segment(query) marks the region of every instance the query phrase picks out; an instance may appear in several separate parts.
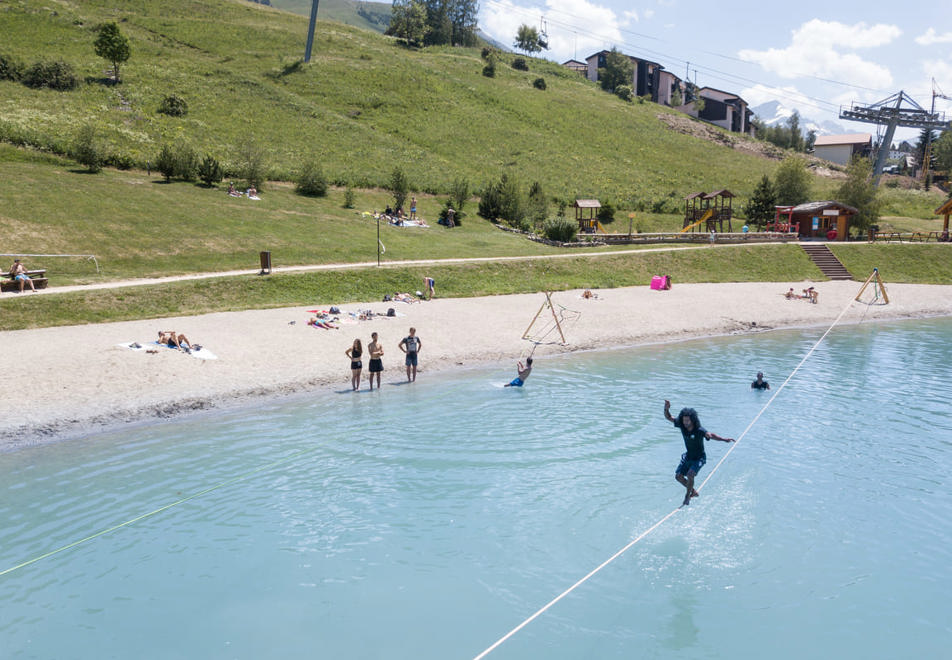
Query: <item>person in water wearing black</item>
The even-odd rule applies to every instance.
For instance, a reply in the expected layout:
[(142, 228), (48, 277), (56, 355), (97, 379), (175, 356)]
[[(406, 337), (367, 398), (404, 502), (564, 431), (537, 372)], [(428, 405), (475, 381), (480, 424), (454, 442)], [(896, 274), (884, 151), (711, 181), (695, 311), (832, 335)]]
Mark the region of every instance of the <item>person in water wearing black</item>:
[(700, 424), (697, 413), (693, 408), (683, 408), (675, 419), (670, 413), (670, 400), (664, 400), (664, 417), (671, 422), (681, 431), (685, 445), (686, 451), (683, 455), (676, 471), (676, 478), (686, 489), (683, 505), (689, 505), (691, 498), (698, 496), (698, 492), (694, 488), (694, 481), (697, 474), (706, 462), (706, 455), (704, 447), (704, 441), (710, 439), (726, 442), (734, 442), (733, 438), (725, 438), (705, 430)]
[(751, 384), (751, 389), (764, 390), (770, 390), (770, 386), (768, 382), (763, 379), (763, 372), (758, 372), (755, 380)]

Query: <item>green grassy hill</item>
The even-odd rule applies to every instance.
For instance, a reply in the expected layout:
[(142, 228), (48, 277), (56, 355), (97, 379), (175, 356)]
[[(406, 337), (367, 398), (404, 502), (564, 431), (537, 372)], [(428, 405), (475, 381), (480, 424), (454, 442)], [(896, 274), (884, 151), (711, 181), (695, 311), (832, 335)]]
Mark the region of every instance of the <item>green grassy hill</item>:
[[(403, 168), (415, 190), (441, 192), (458, 175), (477, 185), (508, 171), (526, 185), (539, 180), (548, 194), (566, 199), (595, 196), (624, 205), (626, 200), (678, 198), (692, 191), (728, 188), (745, 197), (763, 173), (771, 173), (777, 162), (670, 130), (657, 116), (672, 111), (653, 104), (628, 104), (600, 91), (595, 85), (552, 63), (532, 59), (530, 72), (516, 71), (502, 61), (494, 79), (480, 75), (484, 63), (476, 49), (444, 48), (409, 50), (383, 35), (328, 21), (319, 21), (312, 62), (301, 67), (307, 18), (241, 0), (184, 0), (174, 3), (85, 1), (52, 5), (36, 0), (13, 0), (0, 7), (1, 51), (26, 63), (60, 57), (88, 80), (76, 91), (33, 90), (12, 81), (0, 81), (0, 139), (64, 153), (82, 125), (94, 123), (117, 163), (124, 160), (142, 168), (155, 158), (161, 144), (181, 139), (227, 163), (235, 163), (237, 147), (250, 137), (267, 149), (273, 178), (289, 180), (307, 159), (317, 159), (333, 181), (365, 187), (384, 185), (395, 166)], [(124, 67), (122, 85), (106, 85), (106, 62), (94, 54), (92, 45), (98, 24), (114, 19), (132, 42), (132, 57)], [(173, 92), (185, 98), (190, 108), (186, 118), (171, 118), (156, 112), (164, 96)], [(547, 80), (545, 92), (532, 87), (537, 77)]]

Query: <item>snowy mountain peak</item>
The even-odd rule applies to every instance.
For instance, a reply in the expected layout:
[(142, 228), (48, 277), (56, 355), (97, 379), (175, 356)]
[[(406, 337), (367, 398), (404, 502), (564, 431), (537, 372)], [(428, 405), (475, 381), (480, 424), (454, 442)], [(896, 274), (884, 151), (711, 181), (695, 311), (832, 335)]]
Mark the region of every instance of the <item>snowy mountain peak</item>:
[[(750, 109), (766, 126), (786, 125), (790, 118), (797, 109), (792, 107), (785, 106), (777, 100), (766, 102)], [(805, 136), (811, 130), (815, 131), (816, 135), (824, 135), (843, 134), (848, 132), (839, 124), (831, 120), (818, 121), (808, 118), (800, 111), (800, 131)]]

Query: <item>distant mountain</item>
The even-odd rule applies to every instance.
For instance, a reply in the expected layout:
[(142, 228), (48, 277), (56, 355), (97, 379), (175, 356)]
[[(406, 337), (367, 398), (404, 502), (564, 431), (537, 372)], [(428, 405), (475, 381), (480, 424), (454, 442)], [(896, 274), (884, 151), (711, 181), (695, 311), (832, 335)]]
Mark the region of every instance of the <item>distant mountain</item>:
[[(750, 109), (766, 126), (786, 125), (789, 119), (797, 109), (785, 106), (777, 101), (769, 101)], [(801, 133), (805, 136), (811, 130), (815, 131), (816, 135), (832, 135), (850, 133), (843, 126), (831, 120), (818, 121), (808, 118), (801, 111), (800, 116), (800, 125)]]

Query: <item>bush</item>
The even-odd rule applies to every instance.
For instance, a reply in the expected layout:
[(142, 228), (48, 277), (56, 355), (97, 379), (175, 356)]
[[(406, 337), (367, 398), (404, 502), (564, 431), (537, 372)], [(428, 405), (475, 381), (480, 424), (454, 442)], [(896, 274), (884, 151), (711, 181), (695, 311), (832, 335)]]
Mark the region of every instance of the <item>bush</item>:
[(494, 54), (494, 49), (487, 47), (483, 47), (481, 51), (481, 58), (488, 60), (490, 56)]
[(504, 173), (498, 182), (490, 182), (482, 193), (479, 206), (479, 215), (496, 223), (500, 218), (508, 221), (511, 226), (521, 229), (528, 229), (528, 224), (525, 219), (525, 204), (519, 191), (515, 179)]
[(206, 186), (211, 187), (218, 182), (222, 181), (224, 173), (220, 163), (212, 155), (206, 155), (202, 161), (198, 168), (198, 177)]
[(533, 85), (536, 89), (542, 90), (546, 90), (547, 86), (544, 78), (541, 77), (534, 80)]
[(512, 62), (511, 65), (513, 69), (524, 71), (528, 71), (529, 67), (527, 62), (525, 58), (521, 57), (515, 57)]
[(97, 138), (95, 129), (91, 124), (86, 124), (80, 128), (72, 147), (70, 155), (79, 163), (85, 166), (88, 172), (95, 173), (101, 171), (104, 158), (102, 149)]
[(348, 186), (345, 191), (344, 208), (351, 209), (355, 208), (355, 192), (352, 187)]
[(494, 60), (490, 60), (482, 69), (482, 75), (486, 77), (494, 78), (495, 76), (496, 69)]
[(174, 117), (181, 117), (187, 115), (188, 111), (188, 105), (184, 98), (171, 94), (164, 97), (158, 110), (159, 113)]
[(267, 165), (265, 152), (253, 136), (248, 136), (239, 147), (236, 160), (236, 167), (241, 176), (247, 183), (248, 187), (253, 187), (260, 191), (263, 187), (266, 175)]
[(23, 65), (12, 57), (4, 54), (0, 54), (0, 80), (20, 81), (24, 72)]
[(459, 207), (454, 207), (452, 201), (453, 200), (446, 200), (439, 214), (439, 224), (446, 225), (447, 221), (449, 208), (454, 208), (454, 226), (461, 226), (461, 220), (466, 214), (461, 211)]
[(322, 197), (326, 196), (328, 187), (328, 182), (320, 166), (317, 163), (309, 162), (304, 165), (296, 183), (296, 192), (301, 195), (312, 197)]
[(625, 101), (631, 102), (634, 98), (634, 94), (631, 86), (627, 85), (620, 85), (615, 88), (614, 94), (620, 98)]
[(545, 237), (551, 240), (561, 242), (571, 242), (575, 240), (578, 228), (578, 225), (574, 221), (563, 218), (548, 219), (544, 224), (543, 230)]
[(68, 91), (78, 87), (79, 82), (71, 66), (66, 62), (57, 60), (48, 62), (37, 62), (30, 66), (24, 73), (22, 82), (29, 87), (36, 88), (46, 87), (59, 91)]

